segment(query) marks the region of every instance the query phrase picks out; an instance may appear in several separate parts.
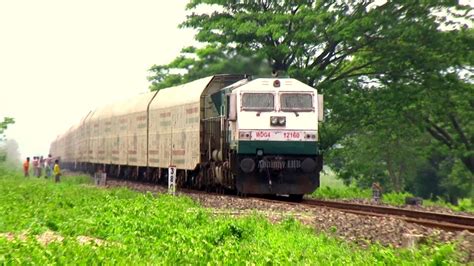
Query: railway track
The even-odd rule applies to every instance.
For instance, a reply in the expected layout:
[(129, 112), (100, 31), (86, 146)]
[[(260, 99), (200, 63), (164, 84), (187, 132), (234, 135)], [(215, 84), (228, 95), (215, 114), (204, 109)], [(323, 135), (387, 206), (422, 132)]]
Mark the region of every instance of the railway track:
[[(306, 199), (300, 202), (293, 202), (284, 197), (247, 197), (280, 204), (305, 205), (311, 207), (323, 207), (360, 215), (377, 216), (389, 216), (398, 218), (410, 223), (414, 223), (433, 228), (438, 228), (449, 231), (461, 231), (465, 230), (474, 233), (474, 216), (458, 215), (432, 212), (406, 209), (402, 208), (383, 206), (346, 202), (326, 200)], [(212, 193), (198, 190), (183, 188), (181, 188), (176, 191), (188, 194), (193, 193), (215, 195), (222, 195), (224, 194)], [(145, 185), (156, 186), (156, 184), (137, 182)], [(111, 179), (117, 182), (122, 182), (125, 180), (115, 179)], [(124, 186), (128, 186), (128, 182), (124, 182)], [(234, 195), (226, 195), (230, 197), (238, 197)]]
[[(459, 215), (440, 213), (407, 209), (394, 207), (372, 205), (368, 204), (346, 202), (326, 200), (309, 199), (305, 199), (300, 202), (290, 202), (292, 204), (303, 204), (312, 207), (325, 207), (359, 215), (378, 216), (392, 216), (410, 223), (414, 223), (433, 228), (438, 228), (449, 231), (462, 231), (466, 230), (470, 232), (474, 233), (474, 216)], [(287, 199), (280, 200), (270, 199), (262, 199), (274, 202), (276, 201), (280, 201), (288, 202)]]
[(435, 227), (450, 231), (461, 231), (466, 230), (474, 233), (474, 217), (462, 215), (457, 215), (440, 213), (407, 209), (394, 207), (372, 205), (366, 204), (324, 200), (306, 199), (299, 203), (311, 206), (325, 207), (361, 215), (382, 216), (393, 216), (409, 222), (431, 227)]

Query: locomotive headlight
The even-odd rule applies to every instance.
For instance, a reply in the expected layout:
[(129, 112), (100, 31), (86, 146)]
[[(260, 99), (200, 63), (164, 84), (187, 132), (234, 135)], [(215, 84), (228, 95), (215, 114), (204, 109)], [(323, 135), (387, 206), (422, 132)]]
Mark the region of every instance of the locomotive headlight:
[(270, 122), (272, 126), (284, 126), (286, 123), (286, 117), (282, 116), (271, 116), (270, 118)]
[(278, 117), (273, 117), (275, 116), (271, 117), (270, 122), (271, 120), (271, 125), (277, 125), (278, 123), (278, 119), (279, 121)]
[(283, 126), (284, 125), (286, 124), (286, 117), (279, 117), (278, 120), (278, 124)]

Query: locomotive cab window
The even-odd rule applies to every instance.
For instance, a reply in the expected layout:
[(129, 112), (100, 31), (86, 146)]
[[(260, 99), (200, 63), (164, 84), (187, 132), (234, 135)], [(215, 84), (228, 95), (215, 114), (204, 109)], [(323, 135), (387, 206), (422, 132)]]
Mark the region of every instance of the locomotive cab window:
[(280, 96), (280, 102), (281, 110), (284, 111), (312, 111), (314, 110), (313, 101), (313, 95), (309, 93), (282, 93)]
[(242, 96), (242, 109), (248, 111), (270, 111), (274, 110), (274, 95), (271, 93), (244, 93)]

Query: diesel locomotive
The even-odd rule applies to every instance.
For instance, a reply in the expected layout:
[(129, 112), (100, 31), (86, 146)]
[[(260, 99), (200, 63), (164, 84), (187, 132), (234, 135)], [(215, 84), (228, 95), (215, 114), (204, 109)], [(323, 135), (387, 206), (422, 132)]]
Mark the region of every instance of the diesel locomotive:
[(322, 168), (322, 156), (319, 149), (319, 124), (323, 118), (323, 97), (313, 88), (295, 79), (289, 78), (260, 78), (252, 79), (246, 76), (225, 74), (207, 77), (189, 83), (144, 94), (91, 111), (77, 124), (61, 135), (51, 144), (50, 153), (56, 157), (60, 157), (64, 168), (92, 172), (100, 168), (110, 176), (155, 182), (167, 182), (167, 169), (171, 164), (177, 167), (177, 186), (184, 186), (205, 189), (231, 190), (246, 194), (285, 194), (298, 199), (319, 187), (319, 174)]

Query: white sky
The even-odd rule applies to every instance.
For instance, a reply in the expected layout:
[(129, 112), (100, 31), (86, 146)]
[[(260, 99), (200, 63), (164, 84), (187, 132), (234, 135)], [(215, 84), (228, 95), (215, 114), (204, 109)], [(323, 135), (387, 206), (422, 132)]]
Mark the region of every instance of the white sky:
[(6, 132), (7, 138), (15, 139), (19, 144), (22, 157), (37, 155), (47, 155), (50, 143), (60, 134), (76, 123), (91, 110), (102, 105), (148, 91), (147, 70), (154, 64), (166, 64), (176, 57), (182, 47), (194, 44), (192, 30), (177, 29), (178, 24), (185, 19), (185, 0), (176, 1), (152, 0), (123, 1), (118, 0), (0, 0), (0, 121), (6, 116), (14, 117), (16, 121)]

